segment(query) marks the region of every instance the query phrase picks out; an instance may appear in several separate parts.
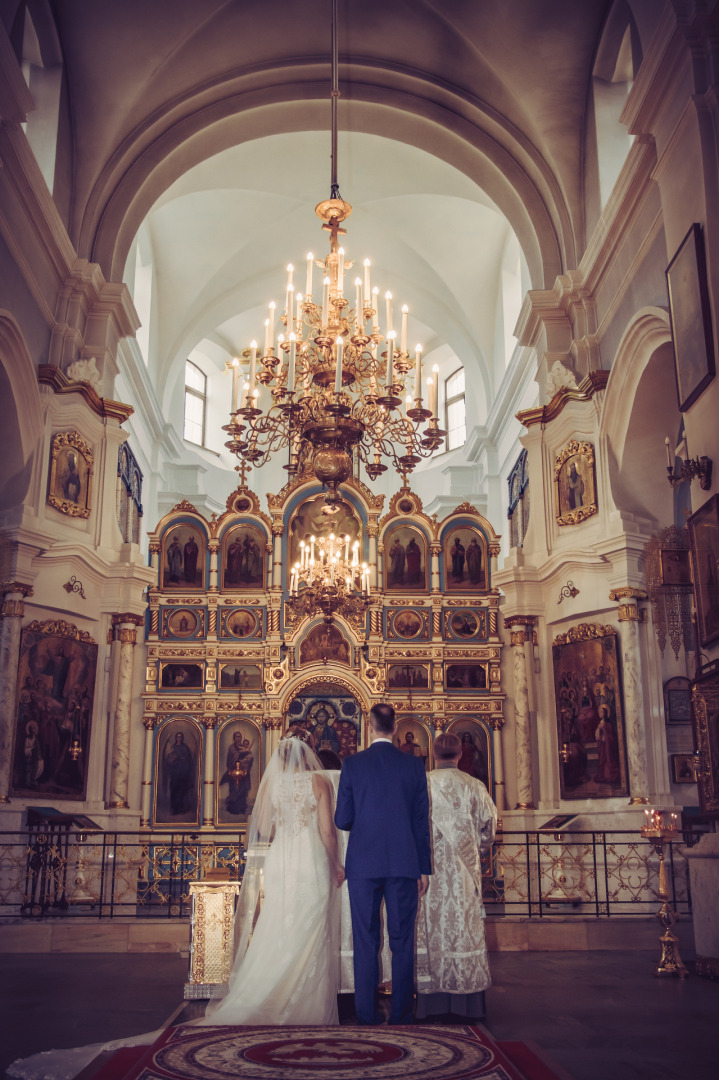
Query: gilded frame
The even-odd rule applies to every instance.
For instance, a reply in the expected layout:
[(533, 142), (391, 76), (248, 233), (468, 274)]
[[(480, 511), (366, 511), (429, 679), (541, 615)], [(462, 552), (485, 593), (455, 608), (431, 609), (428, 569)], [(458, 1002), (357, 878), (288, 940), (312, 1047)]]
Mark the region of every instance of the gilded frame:
[[(246, 824), (249, 820), (264, 768), (262, 732), (257, 722), (251, 718), (243, 716), (233, 716), (223, 722), (217, 733), (215, 771), (215, 823), (219, 826), (235, 824)], [(244, 777), (233, 778), (229, 774), (234, 764), (234, 752), (235, 734), (239, 735), (243, 743), (248, 739), (251, 759), (249, 763), (249, 785)]]
[(695, 724), (695, 743), (700, 759), (697, 777), (701, 813), (714, 817), (719, 817), (719, 664), (715, 662), (712, 669), (697, 680), (693, 687), (693, 697)]
[(555, 504), (557, 526), (577, 525), (598, 512), (596, 484), (594, 446), (590, 443), (573, 439), (556, 455), (554, 470)]
[(719, 494), (715, 494), (690, 516), (687, 523), (689, 532), (697, 613), (697, 624), (701, 645), (706, 646), (719, 639)]
[(430, 664), (426, 662), (394, 663), (387, 664), (387, 691), (400, 690), (417, 690), (428, 691), (430, 687)]
[(91, 510), (92, 483), (94, 468), (94, 457), (92, 449), (77, 431), (57, 432), (52, 438), (47, 503), (62, 513), (72, 517), (88, 518)]
[(401, 716), (397, 718), (395, 733), (393, 739), (394, 745), (400, 749), (410, 744), (407, 737), (411, 735), (411, 743), (414, 748), (410, 753), (423, 759), (426, 771), (430, 771), (434, 766), (433, 743), (429, 728), (420, 718), (412, 716)]
[[(158, 728), (155, 747), (153, 798), (153, 827), (175, 829), (188, 826), (199, 826), (202, 812), (201, 800), (203, 767), (203, 737), (199, 723), (187, 716), (170, 718)], [(181, 744), (187, 748), (180, 757), (175, 749), (181, 734)]]
[[(426, 536), (418, 526), (406, 521), (401, 521), (387, 530), (384, 537), (384, 551), (383, 560), (385, 591), (389, 593), (423, 593), (429, 590), (429, 546)], [(409, 546), (414, 544), (414, 553), (419, 553), (419, 564), (413, 556), (411, 568), (408, 556)]]
[(267, 536), (257, 524), (243, 523), (229, 529), (223, 538), (221, 549), (221, 592), (250, 591), (264, 591), (266, 584), (267, 554)]
[(702, 226), (694, 222), (665, 271), (667, 285), (674, 353), (674, 362), (679, 410), (684, 413), (699, 397), (715, 376), (715, 362), (711, 311)]

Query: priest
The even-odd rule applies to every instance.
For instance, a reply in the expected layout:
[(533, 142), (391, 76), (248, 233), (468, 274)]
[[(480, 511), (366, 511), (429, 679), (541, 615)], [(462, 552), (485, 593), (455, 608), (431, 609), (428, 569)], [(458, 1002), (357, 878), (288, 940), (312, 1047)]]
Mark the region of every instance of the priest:
[(454, 734), (440, 734), (434, 744), (435, 768), (428, 776), (432, 838), (433, 870), (428, 891), (420, 903), (417, 925), (417, 1019), (450, 1014), (476, 1020), (484, 1016), (484, 990), (491, 984), (484, 928), (485, 912), (482, 897), (481, 853), (489, 849), (494, 838), (497, 822), (496, 808), (483, 783), (458, 768), (463, 745)]

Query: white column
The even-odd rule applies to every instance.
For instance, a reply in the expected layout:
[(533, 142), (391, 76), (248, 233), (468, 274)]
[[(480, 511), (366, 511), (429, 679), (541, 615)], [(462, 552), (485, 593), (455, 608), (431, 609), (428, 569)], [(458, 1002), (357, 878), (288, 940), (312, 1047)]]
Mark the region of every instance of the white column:
[(209, 541), (210, 564), (209, 589), (212, 593), (218, 591), (218, 557), (219, 541), (215, 539)]
[[(534, 620), (532, 616), (516, 616), (505, 619), (505, 627), (511, 630), (510, 640), (513, 659), (514, 685), (515, 743), (518, 799), (515, 809), (536, 809), (533, 799), (533, 766), (529, 706), (526, 645), (527, 640), (531, 641), (532, 627)], [(512, 629), (517, 625), (521, 629)]]
[(22, 621), (24, 614), (24, 599), (33, 593), (32, 587), (21, 583), (11, 582), (3, 585), (4, 598), (0, 623), (0, 803), (8, 803), (11, 780), (12, 747), (16, 715), (17, 679)]
[(153, 762), (154, 729), (158, 722), (157, 717), (149, 714), (143, 717), (143, 724), (145, 728), (145, 733), (142, 787), (140, 828), (149, 827), (151, 810)]
[[(273, 539), (272, 554), (272, 588), (277, 589), (282, 589), (282, 559), (281, 550), (284, 527), (281, 523), (273, 523), (272, 530)], [(289, 557), (289, 542), (288, 544), (288, 559)]]
[(370, 570), (370, 587), (373, 589), (378, 587), (379, 578), (378, 555), (378, 544), (377, 539), (379, 530), (377, 525), (369, 525), (368, 530), (369, 545), (368, 548), (368, 563)]
[(213, 716), (202, 717), (202, 722), (205, 729), (205, 748), (204, 789), (203, 804), (204, 802), (203, 826), (214, 826), (215, 804), (215, 734), (214, 730), (218, 719)]
[(643, 590), (627, 586), (612, 590), (609, 595), (610, 599), (619, 603), (618, 610), (619, 632), (622, 654), (622, 664), (627, 760), (629, 777), (630, 805), (643, 805), (649, 802), (649, 787), (645, 722), (645, 707), (642, 681), (641, 654), (639, 640), (639, 624), (641, 617), (639, 602), (648, 598)]
[(441, 551), (441, 545), (437, 543), (430, 544), (431, 568), (431, 590), (434, 594), (440, 592), (439, 558)]
[(112, 743), (109, 799), (106, 804), (106, 809), (117, 809), (128, 808), (128, 795), (131, 707), (132, 700), (134, 647), (136, 643), (137, 627), (142, 621), (142, 617), (130, 614), (113, 615), (113, 626), (117, 627), (117, 636), (113, 645), (120, 650)]

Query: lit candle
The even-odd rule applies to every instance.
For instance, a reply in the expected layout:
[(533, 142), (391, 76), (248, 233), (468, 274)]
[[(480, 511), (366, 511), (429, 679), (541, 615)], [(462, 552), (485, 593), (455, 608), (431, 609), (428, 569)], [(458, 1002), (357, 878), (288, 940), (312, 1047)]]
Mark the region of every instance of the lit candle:
[(667, 467), (671, 470), (673, 469), (670, 450), (670, 440), (668, 436), (664, 439), (665, 443), (667, 460)]
[(404, 355), (407, 351), (407, 337), (408, 315), (408, 306), (403, 304), (402, 308), (401, 323), (400, 352)]
[(385, 294), (386, 310), (386, 332), (388, 336), (393, 331), (392, 299), (392, 293), (388, 290)]
[(269, 335), (269, 318), (267, 318), (264, 323), (265, 327), (264, 345), (263, 356), (270, 356)]
[(237, 410), (238, 404), (239, 365), (239, 361), (238, 357), (233, 357), (232, 362), (232, 411), (234, 414)]
[(363, 325), (362, 297), (361, 295), (362, 283), (361, 279), (358, 276), (355, 280), (355, 319), (356, 333), (358, 336), (361, 334)]
[(251, 340), (250, 347), (250, 394), (256, 394), (255, 387), (256, 361), (257, 351), (257, 341)]
[(306, 292), (306, 296), (309, 301), (312, 295), (313, 277), (314, 255), (310, 251), (307, 256)]
[(329, 307), (329, 298), (330, 278), (326, 275), (323, 280), (323, 294), (322, 307), (321, 326), (323, 329), (328, 327)]
[(243, 382), (241, 398), (241, 403), (240, 408), (243, 409), (246, 407), (249, 390), (249, 382), (244, 378)]
[(338, 252), (338, 291), (341, 296), (343, 293), (344, 271), (344, 259), (345, 253), (343, 247), (339, 247)]
[(432, 417), (434, 417), (436, 413), (436, 389), (435, 382), (432, 376), (427, 376), (427, 392), (428, 408)]
[(394, 331), (390, 331), (387, 337), (387, 376), (386, 383), (388, 390), (393, 384), (393, 363), (394, 353), (395, 335)]
[(290, 592), (291, 596), (294, 593), (296, 585), (296, 581), (297, 573), (296, 568), (293, 568), (291, 573), (290, 586)]
[(371, 261), (367, 258), (363, 262), (364, 268), (364, 302), (365, 306), (369, 306), (371, 297), (370, 280), (370, 271)]
[(376, 285), (372, 290), (372, 307), (374, 313), (372, 319), (373, 327), (373, 331), (379, 331), (379, 289)]
[(345, 534), (345, 548), (344, 561), (347, 562), (349, 558), (349, 550), (350, 536)]
[(355, 540), (353, 544), (353, 554), (352, 565), (353, 567), (358, 565), (358, 553), (359, 541)]
[(421, 345), (417, 344), (415, 352), (415, 398), (421, 399), (422, 395), (422, 376)]
[(288, 377), (287, 386), (287, 390), (292, 392), (295, 388), (295, 365), (296, 343), (296, 333), (290, 333), (289, 338), (290, 345), (289, 352)]
[(335, 394), (340, 394), (342, 387), (342, 367), (343, 345), (343, 341), (341, 337), (338, 337), (335, 342), (336, 348), (336, 363), (335, 386)]
[(292, 286), (293, 280), (293, 272), (294, 268), (291, 263), (287, 265), (287, 271), (288, 275), (287, 282), (287, 291), (294, 286)]

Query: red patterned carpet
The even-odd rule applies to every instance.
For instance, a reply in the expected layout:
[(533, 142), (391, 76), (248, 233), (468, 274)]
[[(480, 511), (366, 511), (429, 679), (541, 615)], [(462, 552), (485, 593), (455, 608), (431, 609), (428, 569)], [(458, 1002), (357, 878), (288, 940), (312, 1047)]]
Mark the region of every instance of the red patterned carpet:
[(484, 1030), (469, 1026), (353, 1027), (201, 1027), (182, 1025), (167, 1029), (153, 1046), (121, 1050), (95, 1074), (94, 1080), (296, 1080), (448, 1080), (554, 1080), (554, 1073), (523, 1044), (513, 1043), (500, 1047)]

